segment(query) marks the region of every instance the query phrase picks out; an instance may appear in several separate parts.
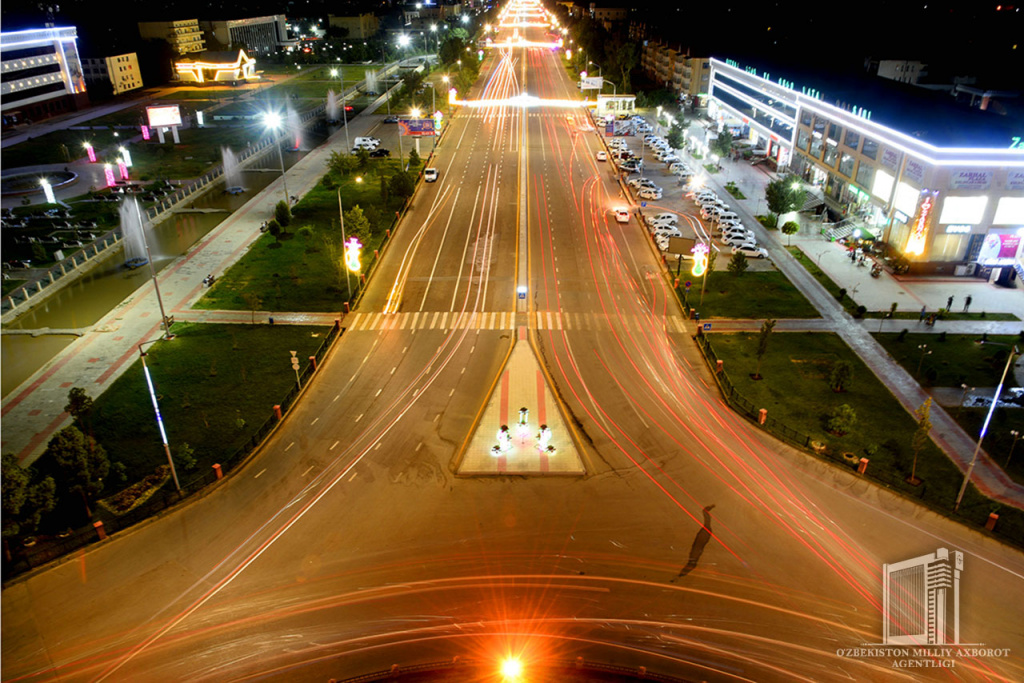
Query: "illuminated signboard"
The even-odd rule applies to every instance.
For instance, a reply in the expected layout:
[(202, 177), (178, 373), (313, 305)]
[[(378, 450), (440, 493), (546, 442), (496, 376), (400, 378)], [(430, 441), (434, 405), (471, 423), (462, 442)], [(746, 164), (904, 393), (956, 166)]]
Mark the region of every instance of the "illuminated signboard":
[(946, 226), (946, 230), (945, 230), (947, 234), (968, 234), (971, 232), (972, 226), (967, 224), (951, 224)]
[(919, 255), (924, 254), (925, 243), (931, 216), (938, 192), (922, 191), (922, 197), (914, 220), (912, 224), (912, 231), (905, 250), (906, 254)]
[(428, 118), (422, 118), (418, 119), (399, 119), (400, 134), (403, 136), (412, 136), (416, 137), (423, 136), (432, 136), (436, 134), (435, 123), (434, 119)]
[(909, 218), (906, 214), (898, 210), (894, 211), (894, 219), (899, 222), (905, 224), (908, 222)]
[(182, 122), (179, 105), (169, 105), (167, 106), (152, 106), (146, 108), (149, 125), (150, 128), (154, 128), (180, 126)]

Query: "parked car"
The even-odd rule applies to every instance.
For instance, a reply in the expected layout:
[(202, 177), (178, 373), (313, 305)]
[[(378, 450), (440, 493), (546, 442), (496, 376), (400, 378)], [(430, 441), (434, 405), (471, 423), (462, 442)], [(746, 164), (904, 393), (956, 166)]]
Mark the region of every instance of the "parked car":
[(638, 195), (641, 199), (660, 200), (664, 193), (660, 187), (642, 187), (639, 192)]
[(672, 227), (664, 227), (656, 229), (653, 233), (657, 237), (681, 237), (682, 233), (676, 228)]
[(596, 153), (596, 157), (597, 161), (607, 161), (608, 156), (606, 151), (602, 150), (601, 150)]
[(425, 182), (436, 182), (438, 178), (438, 168), (425, 168), (424, 171), (424, 178)]
[(397, 124), (399, 119), (397, 115), (389, 115), (384, 118), (382, 122), (389, 124)]
[(673, 153), (661, 159), (662, 162), (670, 166), (674, 163), (679, 162), (679, 157)]
[(677, 214), (668, 212), (664, 212), (651, 216), (652, 220), (666, 220), (670, 221), (674, 224), (678, 223), (679, 216)]
[(742, 253), (749, 258), (756, 258), (763, 259), (768, 257), (768, 253), (766, 249), (761, 247), (746, 245), (732, 246), (732, 254)]
[(390, 150), (383, 148), (379, 148), (370, 152), (370, 158), (385, 158), (390, 157)]
[(726, 210), (715, 214), (714, 220), (717, 222), (725, 220), (730, 221), (739, 221), (740, 219), (737, 213), (730, 211)]
[(649, 227), (652, 232), (658, 230), (663, 229), (667, 229), (674, 230), (678, 231), (678, 227), (670, 222), (664, 221), (649, 221), (648, 224)]
[(651, 179), (647, 178), (634, 178), (627, 181), (627, 185), (632, 188), (636, 189), (640, 189), (642, 187), (658, 187)]
[(736, 246), (745, 245), (756, 246), (756, 242), (748, 236), (741, 235), (725, 236), (721, 239), (724, 243), (734, 247)]
[(620, 165), (620, 169), (629, 173), (636, 173), (640, 171), (642, 164), (637, 160), (631, 160), (624, 162)]

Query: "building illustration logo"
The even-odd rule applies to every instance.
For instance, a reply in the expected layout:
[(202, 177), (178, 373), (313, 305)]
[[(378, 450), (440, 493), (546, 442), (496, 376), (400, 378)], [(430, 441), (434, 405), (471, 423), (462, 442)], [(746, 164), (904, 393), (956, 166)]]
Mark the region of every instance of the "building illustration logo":
[(883, 590), (883, 622), (882, 645), (960, 645), (959, 617), (960, 581), (964, 566), (963, 552), (939, 548), (935, 552), (892, 564), (883, 564), (882, 576)]

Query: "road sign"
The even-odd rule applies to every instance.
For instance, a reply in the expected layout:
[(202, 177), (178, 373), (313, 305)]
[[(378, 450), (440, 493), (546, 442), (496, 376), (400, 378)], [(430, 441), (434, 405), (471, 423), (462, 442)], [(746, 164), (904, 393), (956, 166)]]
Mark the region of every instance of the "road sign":
[(642, 201), (641, 203), (641, 207), (646, 207), (647, 205), (646, 201)]
[(707, 332), (711, 330), (712, 328), (712, 323), (708, 322), (704, 322), (706, 323), (703, 323), (703, 331)]

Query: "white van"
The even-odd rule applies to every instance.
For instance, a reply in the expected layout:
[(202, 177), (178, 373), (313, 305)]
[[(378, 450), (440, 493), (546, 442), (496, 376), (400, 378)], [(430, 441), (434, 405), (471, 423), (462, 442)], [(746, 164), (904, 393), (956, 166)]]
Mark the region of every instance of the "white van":
[(353, 149), (366, 149), (371, 150), (376, 149), (380, 142), (380, 140), (372, 137), (355, 137), (353, 144)]
[(716, 216), (715, 219), (716, 222), (732, 222), (734, 221), (738, 222), (740, 220), (738, 215), (734, 212), (728, 211), (723, 211)]

